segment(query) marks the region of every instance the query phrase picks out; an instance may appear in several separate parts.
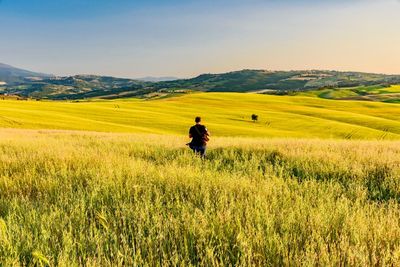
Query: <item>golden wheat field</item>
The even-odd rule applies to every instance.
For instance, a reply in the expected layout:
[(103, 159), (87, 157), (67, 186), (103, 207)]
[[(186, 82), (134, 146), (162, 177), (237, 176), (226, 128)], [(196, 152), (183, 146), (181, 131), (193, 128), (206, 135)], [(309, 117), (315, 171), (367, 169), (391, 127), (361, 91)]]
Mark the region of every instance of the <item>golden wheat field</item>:
[(213, 139), (206, 159), (202, 160), (191, 153), (184, 145), (187, 138), (169, 135), (127, 134), (60, 131), (2, 129), (0, 135), (0, 266), (260, 266), (396, 266), (400, 264), (400, 141), (361, 141), (243, 138), (218, 137)]
[(400, 267), (400, 0), (51, 0), (0, 0), (0, 267), (370, 267)]
[[(119, 99), (111, 101), (96, 100), (72, 102), (68, 101), (30, 101), (0, 100), (0, 128), (55, 129), (82, 130), (90, 131), (183, 135), (187, 133), (189, 127), (193, 122), (195, 116), (201, 115), (213, 136), (236, 136), (280, 138), (312, 138), (400, 140), (400, 105), (396, 104), (370, 102), (362, 101), (342, 101), (296, 96), (279, 96), (238, 93), (194, 93), (180, 96), (154, 100), (126, 99)], [(251, 121), (251, 114), (260, 115), (257, 124)]]

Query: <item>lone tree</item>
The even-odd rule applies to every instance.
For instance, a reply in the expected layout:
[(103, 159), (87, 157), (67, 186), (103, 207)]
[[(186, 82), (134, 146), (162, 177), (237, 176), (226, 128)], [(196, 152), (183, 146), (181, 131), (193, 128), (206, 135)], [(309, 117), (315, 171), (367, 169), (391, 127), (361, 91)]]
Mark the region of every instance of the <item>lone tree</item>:
[(254, 114), (252, 114), (251, 117), (252, 121), (254, 122), (258, 121), (258, 115)]

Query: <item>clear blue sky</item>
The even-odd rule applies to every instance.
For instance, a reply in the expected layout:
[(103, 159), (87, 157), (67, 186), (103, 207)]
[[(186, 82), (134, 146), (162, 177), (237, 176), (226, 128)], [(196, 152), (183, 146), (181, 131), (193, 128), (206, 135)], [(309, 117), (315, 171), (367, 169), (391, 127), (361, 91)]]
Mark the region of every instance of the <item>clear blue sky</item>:
[(352, 70), (400, 74), (400, 2), (396, 0), (200, 0), (149, 0), (145, 1), (129, 0), (0, 0), (0, 62), (38, 71), (62, 75), (84, 73), (110, 75), (124, 77), (163, 76), (187, 77), (210, 72), (222, 72), (247, 68), (268, 69), (325, 69)]

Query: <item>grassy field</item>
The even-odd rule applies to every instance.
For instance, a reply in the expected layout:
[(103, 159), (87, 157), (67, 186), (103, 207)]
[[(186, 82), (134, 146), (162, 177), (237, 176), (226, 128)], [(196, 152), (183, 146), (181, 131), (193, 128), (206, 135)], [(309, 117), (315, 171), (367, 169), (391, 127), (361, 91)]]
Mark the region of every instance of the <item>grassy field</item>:
[[(204, 118), (204, 122), (214, 136), (280, 137), (359, 139), (400, 139), (400, 106), (396, 104), (377, 103), (358, 101), (337, 101), (301, 96), (273, 96), (253, 94), (217, 93), (198, 93), (177, 97), (154, 100), (143, 100), (133, 99), (109, 101), (69, 102), (48, 102), (34, 101), (0, 100), (0, 127), (7, 128), (85, 130), (89, 131), (146, 133), (161, 134), (186, 134), (188, 127), (193, 123), (193, 119), (196, 115), (200, 115)], [(251, 122), (250, 117), (253, 113), (259, 115), (259, 121), (255, 123)]]
[(388, 87), (380, 85), (373, 86), (364, 86), (348, 88), (330, 88), (312, 91), (298, 93), (295, 95), (302, 96), (309, 96), (322, 98), (326, 99), (347, 100), (356, 100), (373, 101), (389, 103), (400, 103), (400, 85), (393, 85)]
[(252, 138), (215, 138), (206, 160), (202, 161), (184, 147), (185, 138), (162, 135), (20, 130), (8, 129), (0, 132), (0, 266), (34, 265), (71, 266), (142, 266), (146, 265), (259, 266), (303, 265), (310, 266), (398, 266), (400, 262), (400, 143), (396, 141), (348, 141), (284, 139), (271, 140)]
[[(400, 106), (393, 104), (328, 100), (310, 97), (272, 96), (249, 94), (233, 94), (202, 93), (155, 100), (132, 100), (76, 102), (51, 102), (6, 100), (0, 101), (0, 209), (0, 266), (308, 266), (399, 266), (400, 257)], [(202, 115), (213, 135), (205, 161), (198, 158), (185, 146), (187, 129), (196, 115)], [(261, 119), (256, 123), (251, 122), (250, 117), (255, 112)]]

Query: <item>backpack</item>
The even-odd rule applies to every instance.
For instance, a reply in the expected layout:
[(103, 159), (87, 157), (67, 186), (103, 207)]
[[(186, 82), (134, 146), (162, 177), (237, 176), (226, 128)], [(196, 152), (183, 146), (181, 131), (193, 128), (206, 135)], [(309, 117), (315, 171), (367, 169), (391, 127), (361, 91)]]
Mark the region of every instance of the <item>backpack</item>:
[(206, 131), (202, 133), (201, 134), (199, 130), (195, 125), (194, 127), (195, 129), (199, 135), (200, 137), (201, 135), (201, 139), (203, 143), (203, 145), (206, 145), (209, 140), (210, 140), (208, 135), (207, 132), (208, 131)]

